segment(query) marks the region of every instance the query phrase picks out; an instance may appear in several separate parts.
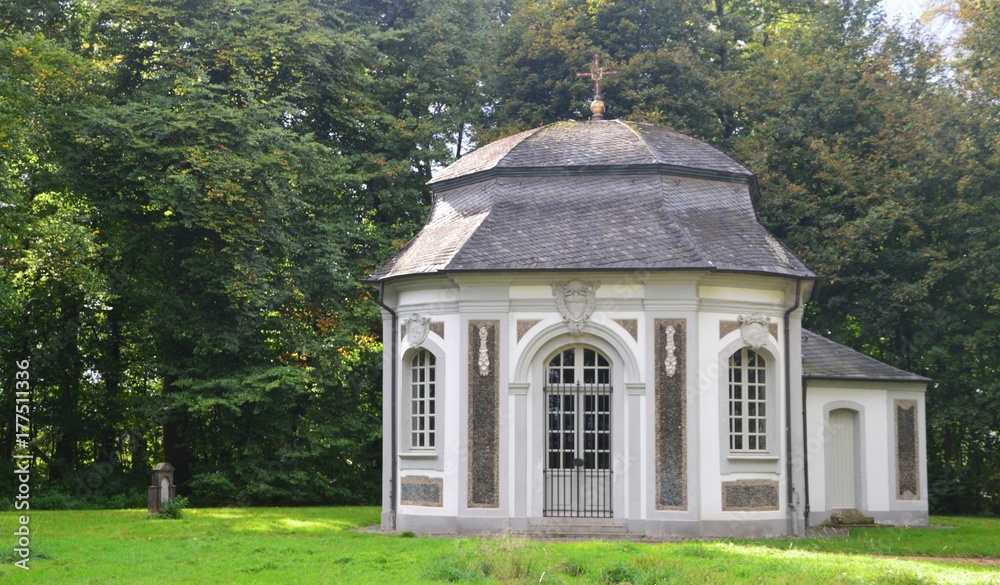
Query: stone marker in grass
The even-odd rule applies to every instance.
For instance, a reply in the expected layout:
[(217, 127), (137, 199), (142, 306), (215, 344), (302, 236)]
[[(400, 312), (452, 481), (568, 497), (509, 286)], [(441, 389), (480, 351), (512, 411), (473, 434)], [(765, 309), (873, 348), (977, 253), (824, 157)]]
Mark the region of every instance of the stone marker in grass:
[(153, 469), (151, 485), (148, 488), (148, 517), (152, 517), (158, 514), (162, 506), (174, 499), (176, 495), (176, 487), (173, 483), (173, 478), (175, 469), (168, 463), (162, 462), (156, 464)]

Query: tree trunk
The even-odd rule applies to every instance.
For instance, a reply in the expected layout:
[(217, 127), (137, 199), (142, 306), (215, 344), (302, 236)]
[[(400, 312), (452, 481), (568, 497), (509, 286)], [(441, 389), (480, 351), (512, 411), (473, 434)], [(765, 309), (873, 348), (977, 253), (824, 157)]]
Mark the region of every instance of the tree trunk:
[(81, 379), (83, 372), (82, 361), (79, 348), (79, 323), (82, 300), (67, 294), (62, 321), (63, 328), (59, 352), (60, 374), (54, 377), (58, 384), (56, 419), (59, 429), (55, 443), (49, 477), (56, 482), (70, 476), (78, 464), (78, 446), (82, 421), (78, 411)]
[[(163, 426), (163, 444), (164, 460), (175, 468), (175, 483), (179, 485), (190, 478), (190, 464), (191, 454), (185, 437), (186, 425), (186, 413), (183, 406), (173, 406)], [(169, 399), (176, 391), (174, 384), (176, 376), (165, 376), (163, 382), (163, 395)]]
[(103, 428), (99, 429), (95, 453), (95, 460), (117, 463), (117, 459), (119, 447), (118, 434), (123, 431), (120, 400), (122, 363), (121, 362), (121, 329), (117, 311), (113, 309), (108, 314), (108, 346), (106, 360), (106, 365), (102, 374), (105, 386), (104, 406), (106, 410), (103, 417)]
[[(728, 48), (728, 41), (723, 34), (719, 48), (720, 65), (723, 71), (727, 71), (729, 67)], [(715, 0), (716, 14), (718, 22), (718, 29), (721, 33), (725, 31), (725, 19), (724, 0)]]

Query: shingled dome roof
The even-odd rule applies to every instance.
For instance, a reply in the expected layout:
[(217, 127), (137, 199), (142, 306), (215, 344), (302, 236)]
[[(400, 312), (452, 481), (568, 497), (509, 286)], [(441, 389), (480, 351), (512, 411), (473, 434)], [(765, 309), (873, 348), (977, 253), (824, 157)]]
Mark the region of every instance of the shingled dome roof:
[(440, 172), (429, 184), (436, 195), (427, 225), (403, 249), (367, 279), (373, 281), (418, 274), (470, 271), (705, 269), (809, 277), (816, 276), (757, 221), (752, 201), (757, 187), (752, 174), (729, 156), (702, 142), (658, 126), (616, 121), (562, 122), (517, 134), (481, 147)]

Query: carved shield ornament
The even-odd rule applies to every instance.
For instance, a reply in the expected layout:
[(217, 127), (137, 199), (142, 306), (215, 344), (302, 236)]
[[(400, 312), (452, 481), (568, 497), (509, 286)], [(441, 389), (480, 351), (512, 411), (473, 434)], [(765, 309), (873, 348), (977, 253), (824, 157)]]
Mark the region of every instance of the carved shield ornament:
[(769, 320), (766, 316), (759, 314), (754, 314), (750, 315), (741, 315), (737, 318), (741, 328), (741, 334), (743, 341), (753, 349), (756, 350), (762, 347), (766, 344), (769, 334)]
[(406, 326), (406, 334), (407, 340), (412, 347), (419, 347), (425, 340), (429, 332), (429, 324), (430, 318), (425, 316), (421, 316), (415, 313), (408, 318), (403, 322)]
[(553, 283), (552, 287), (558, 311), (571, 332), (575, 334), (580, 333), (592, 314), (596, 306), (595, 292), (601, 283), (595, 281), (587, 282), (576, 280)]

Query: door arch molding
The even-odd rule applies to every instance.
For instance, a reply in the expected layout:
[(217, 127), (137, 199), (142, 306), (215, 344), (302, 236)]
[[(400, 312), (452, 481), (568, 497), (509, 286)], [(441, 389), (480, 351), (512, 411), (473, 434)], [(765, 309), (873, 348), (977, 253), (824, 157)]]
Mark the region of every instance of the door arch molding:
[(531, 372), (533, 364), (543, 361), (546, 357), (554, 353), (561, 347), (578, 343), (595, 347), (622, 368), (623, 382), (627, 384), (642, 383), (642, 373), (635, 355), (636, 342), (622, 338), (612, 327), (589, 321), (584, 332), (576, 335), (571, 335), (562, 321), (554, 320), (528, 340), (519, 353), (511, 381), (513, 383), (526, 384), (531, 382)]

